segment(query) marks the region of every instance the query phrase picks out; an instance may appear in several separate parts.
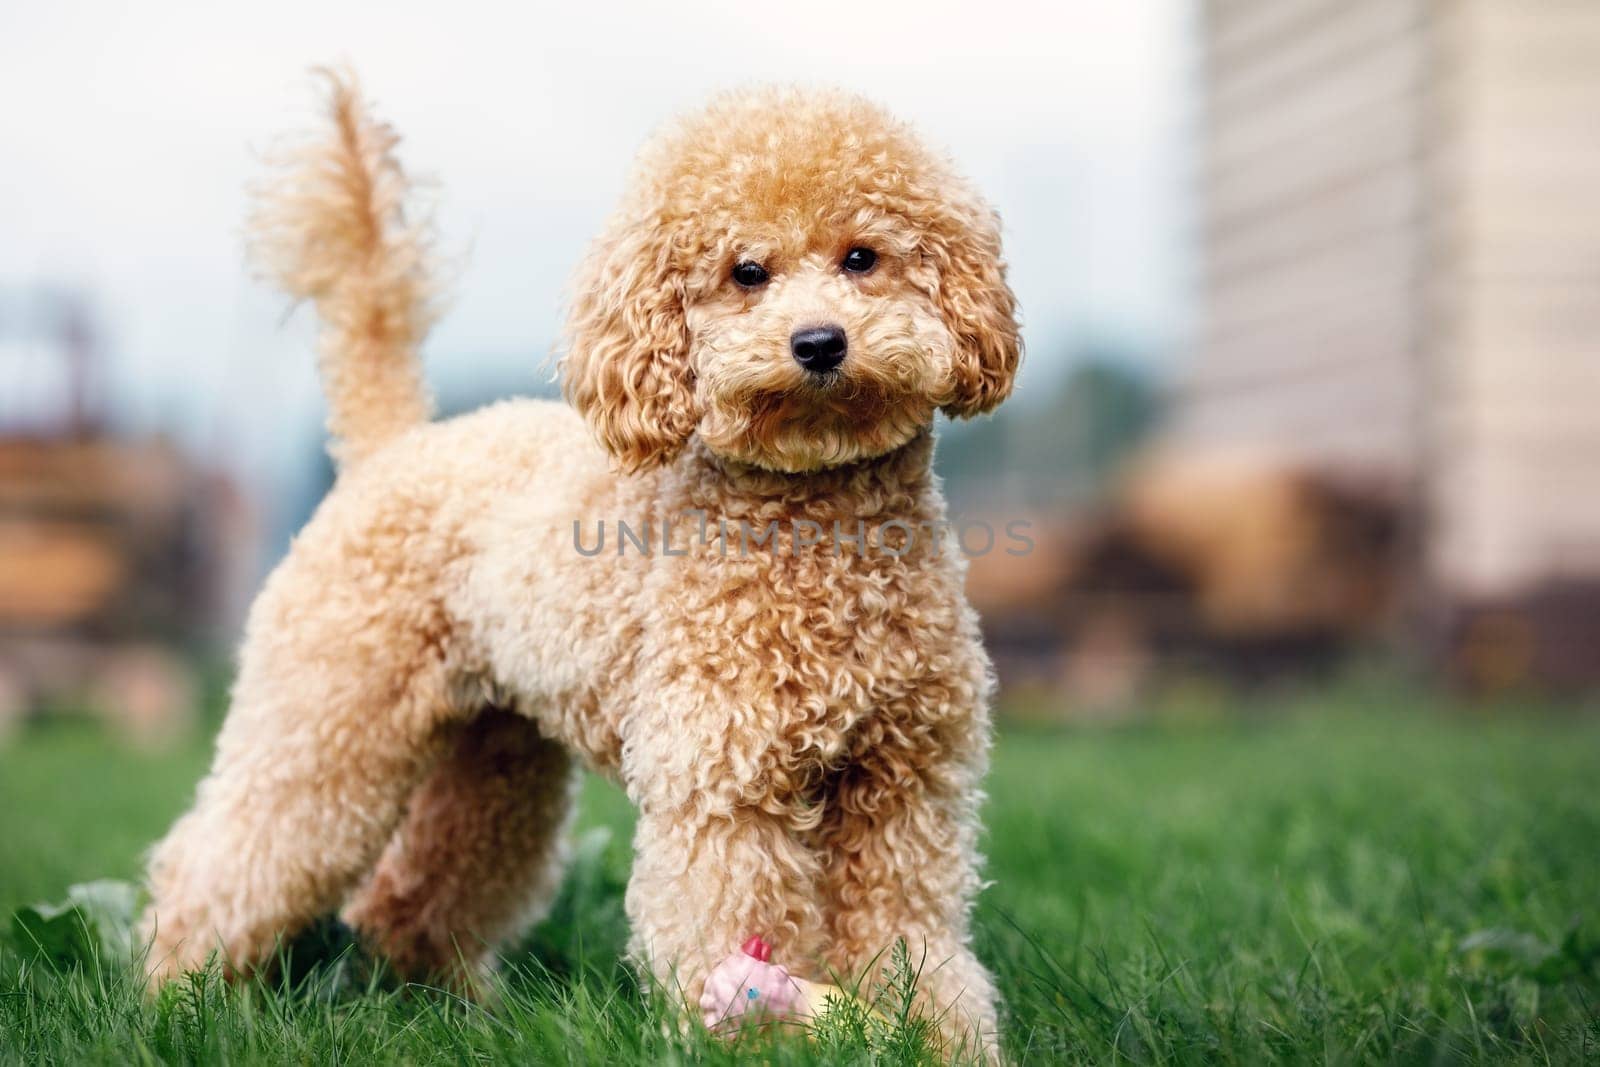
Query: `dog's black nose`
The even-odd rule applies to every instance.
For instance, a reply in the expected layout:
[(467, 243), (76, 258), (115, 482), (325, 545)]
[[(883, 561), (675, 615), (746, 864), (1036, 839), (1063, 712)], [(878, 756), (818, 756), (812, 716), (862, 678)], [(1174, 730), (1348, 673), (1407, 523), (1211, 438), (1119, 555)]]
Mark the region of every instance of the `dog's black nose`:
[(819, 374), (832, 370), (844, 360), (847, 349), (847, 340), (845, 332), (840, 326), (830, 324), (822, 326), (802, 328), (791, 335), (791, 350), (796, 361), (807, 371)]

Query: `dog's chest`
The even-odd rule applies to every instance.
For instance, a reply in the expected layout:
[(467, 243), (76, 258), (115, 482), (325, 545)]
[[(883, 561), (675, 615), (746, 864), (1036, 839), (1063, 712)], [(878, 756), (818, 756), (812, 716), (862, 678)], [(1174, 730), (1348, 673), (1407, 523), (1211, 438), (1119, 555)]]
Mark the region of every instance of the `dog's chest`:
[(944, 529), (944, 504), (929, 473), (926, 440), (865, 467), (797, 478), (728, 470), (702, 457), (688, 460), (663, 482), (657, 514), (678, 517), (670, 532), (671, 550), (657, 556), (631, 604), (638, 641), (631, 646), (621, 729), (627, 751), (689, 762), (672, 775), (714, 792), (759, 792), (775, 804), (803, 803), (829, 775), (845, 767), (875, 730), (908, 739), (923, 735), (923, 723), (971, 715), (980, 709), (986, 666), (962, 592), (963, 567)]
[[(671, 606), (678, 639), (695, 652), (692, 657), (671, 656), (678, 668), (694, 671), (714, 705), (725, 710), (730, 720), (750, 721), (781, 762), (824, 766), (840, 759), (857, 724), (880, 708), (914, 699), (919, 687), (953, 667), (952, 649), (964, 641), (959, 571), (930, 538), (918, 543), (905, 526), (865, 529), (827, 526), (818, 544), (796, 544), (789, 523), (779, 523), (777, 534), (759, 545), (736, 534), (682, 559), (673, 586), (659, 602)], [(799, 540), (817, 536), (814, 529), (804, 528)]]

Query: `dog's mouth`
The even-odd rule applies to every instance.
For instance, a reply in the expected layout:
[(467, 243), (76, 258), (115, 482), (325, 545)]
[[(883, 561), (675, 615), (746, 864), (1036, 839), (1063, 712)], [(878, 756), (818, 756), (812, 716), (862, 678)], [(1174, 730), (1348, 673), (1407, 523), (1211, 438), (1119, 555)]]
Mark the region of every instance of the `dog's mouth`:
[(824, 396), (844, 389), (851, 380), (847, 377), (846, 369), (842, 366), (820, 372), (808, 372), (799, 388), (793, 392), (804, 394), (813, 393)]
[(815, 428), (847, 428), (860, 434), (869, 434), (886, 420), (895, 408), (906, 402), (881, 384), (851, 376), (842, 368), (820, 375), (810, 375), (798, 388), (772, 392), (757, 398), (751, 409), (754, 417), (771, 428), (803, 432)]
[(745, 395), (735, 404), (714, 405), (701, 424), (700, 435), (716, 452), (759, 465), (793, 472), (833, 466), (884, 454), (906, 443), (932, 420), (933, 405), (896, 392), (881, 384), (854, 379), (841, 368), (787, 389), (769, 388)]

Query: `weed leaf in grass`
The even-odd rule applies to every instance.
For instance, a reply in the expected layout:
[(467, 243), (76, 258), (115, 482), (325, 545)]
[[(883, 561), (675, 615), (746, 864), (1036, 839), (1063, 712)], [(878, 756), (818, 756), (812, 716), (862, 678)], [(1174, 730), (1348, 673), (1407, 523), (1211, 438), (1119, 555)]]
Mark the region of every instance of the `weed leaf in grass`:
[(1554, 985), (1567, 981), (1600, 974), (1600, 942), (1585, 935), (1581, 922), (1573, 922), (1560, 945), (1553, 945), (1533, 934), (1503, 927), (1484, 929), (1469, 935), (1458, 945), (1458, 953), (1476, 963), (1491, 968), (1521, 974), (1543, 985)]
[(127, 882), (107, 879), (69, 886), (66, 900), (57, 904), (41, 903), (20, 907), (11, 915), (11, 939), (22, 953), (43, 955), (61, 967), (96, 964), (125, 965), (133, 959), (134, 931), (139, 902), (139, 889)]

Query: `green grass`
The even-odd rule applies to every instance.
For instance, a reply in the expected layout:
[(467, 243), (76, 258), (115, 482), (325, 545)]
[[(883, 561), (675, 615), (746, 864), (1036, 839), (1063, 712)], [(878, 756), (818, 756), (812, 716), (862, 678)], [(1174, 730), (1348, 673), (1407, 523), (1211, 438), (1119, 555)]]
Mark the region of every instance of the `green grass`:
[[(1282, 699), (1221, 720), (1179, 715), (1113, 731), (1007, 731), (997, 746), (987, 814), (990, 885), (976, 913), (980, 955), (994, 968), (1007, 1003), (1004, 1048), (1018, 1062), (1582, 1062), (1600, 1054), (1600, 719), (1456, 712), (1392, 691), (1343, 686), (1336, 696)], [(229, 989), (201, 980), (144, 1003), (125, 965), (52, 962), (13, 940), (0, 951), (0, 1062), (719, 1062), (756, 1051), (765, 1062), (914, 1062), (928, 1053), (915, 1026), (869, 1036), (840, 1024), (809, 1045), (796, 1039), (734, 1051), (694, 1030), (680, 1037), (653, 992), (641, 989), (620, 961), (630, 813), (618, 791), (596, 780), (586, 787), (580, 856), (556, 912), (511, 959), (500, 1005), (485, 1011), (435, 991), (353, 979), (354, 965), (323, 966), (297, 982)], [(60, 900), (71, 882), (137, 875), (139, 854), (184, 803), (206, 758), (201, 745), (161, 756), (131, 756), (85, 728), (38, 728), (0, 752), (0, 915), (29, 900)]]

